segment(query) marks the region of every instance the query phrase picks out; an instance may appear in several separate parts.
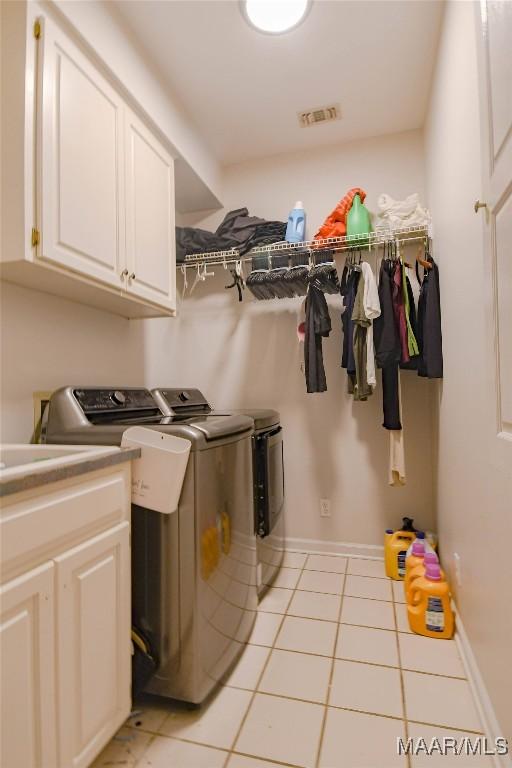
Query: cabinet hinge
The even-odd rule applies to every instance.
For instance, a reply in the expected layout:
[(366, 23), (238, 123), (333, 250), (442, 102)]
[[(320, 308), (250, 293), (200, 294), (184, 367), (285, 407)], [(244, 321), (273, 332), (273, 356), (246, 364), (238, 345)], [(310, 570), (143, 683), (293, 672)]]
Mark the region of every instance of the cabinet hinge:
[(40, 234), (38, 229), (36, 228), (32, 228), (31, 237), (31, 241), (32, 247), (34, 247), (38, 245), (40, 241)]
[(41, 24), (39, 20), (36, 20), (34, 23), (33, 31), (35, 39), (39, 39), (41, 36)]

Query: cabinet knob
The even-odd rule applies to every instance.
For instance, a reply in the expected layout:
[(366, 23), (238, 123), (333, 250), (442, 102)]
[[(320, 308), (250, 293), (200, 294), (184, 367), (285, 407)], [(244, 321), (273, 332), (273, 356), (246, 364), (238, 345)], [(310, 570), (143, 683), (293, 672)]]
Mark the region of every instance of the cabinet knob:
[(487, 203), (476, 200), (474, 204), (474, 210), (477, 214), (480, 208), (485, 208), (487, 207)]
[(120, 279), (123, 280), (127, 277), (129, 273), (128, 271), (129, 270), (125, 268), (120, 274)]
[(129, 279), (131, 280), (134, 280), (136, 276), (134, 272), (133, 272), (129, 275)]

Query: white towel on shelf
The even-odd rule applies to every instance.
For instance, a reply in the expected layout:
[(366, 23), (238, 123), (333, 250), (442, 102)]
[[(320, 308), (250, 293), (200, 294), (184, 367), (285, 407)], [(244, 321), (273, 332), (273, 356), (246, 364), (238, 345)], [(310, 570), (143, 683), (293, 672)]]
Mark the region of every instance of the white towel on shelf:
[(364, 282), (363, 303), (364, 312), (367, 319), (371, 321), (370, 325), (367, 330), (367, 384), (375, 388), (376, 384), (375, 356), (373, 336), (373, 320), (381, 315), (381, 310), (377, 284), (371, 267), (366, 261), (361, 264)]
[(387, 230), (413, 226), (426, 227), (430, 224), (431, 217), (429, 211), (421, 206), (419, 200), (419, 195), (416, 193), (411, 194), (403, 200), (395, 200), (389, 195), (383, 192), (378, 199), (378, 207), (380, 212), (376, 215), (375, 230)]

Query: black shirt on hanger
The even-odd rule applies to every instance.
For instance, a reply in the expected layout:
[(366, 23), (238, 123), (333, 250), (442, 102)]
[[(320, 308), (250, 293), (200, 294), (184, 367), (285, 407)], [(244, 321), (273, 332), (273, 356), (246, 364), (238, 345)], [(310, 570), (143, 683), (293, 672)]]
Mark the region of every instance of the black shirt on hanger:
[(418, 334), (417, 338), (420, 352), (418, 364), (418, 376), (433, 378), (443, 378), (443, 364), (441, 318), (439, 274), (438, 266), (430, 256), (432, 268), (425, 273), (421, 287), (418, 305)]
[(323, 363), (322, 344), (322, 337), (328, 337), (331, 330), (331, 321), (324, 293), (310, 284), (306, 298), (305, 313), (305, 339), (304, 343), (306, 387), (308, 393), (323, 392), (327, 390), (326, 377)]

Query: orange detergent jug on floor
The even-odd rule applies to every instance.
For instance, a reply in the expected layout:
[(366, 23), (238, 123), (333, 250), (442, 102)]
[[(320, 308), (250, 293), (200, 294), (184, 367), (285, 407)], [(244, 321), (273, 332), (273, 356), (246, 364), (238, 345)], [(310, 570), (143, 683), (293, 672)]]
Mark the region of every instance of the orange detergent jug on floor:
[(401, 530), (394, 531), (390, 529), (386, 530), (384, 543), (386, 576), (396, 580), (402, 580), (405, 575), (405, 562), (407, 550), (416, 537), (416, 532), (413, 526), (413, 520), (408, 518), (403, 518), (403, 525)]
[[(426, 552), (422, 561), (410, 569), (406, 574), (404, 582), (404, 591), (406, 603), (410, 603), (410, 594), (412, 585), (417, 578), (424, 576), (427, 565), (432, 564), (439, 564), (439, 560), (435, 552)], [(445, 574), (441, 568), (441, 575), (442, 579), (445, 579)], [(406, 568), (407, 566), (407, 560), (406, 562)]]
[(449, 639), (454, 635), (454, 618), (451, 606), (449, 585), (442, 577), (439, 565), (433, 563), (427, 565), (424, 576), (417, 577), (411, 586), (410, 595), (410, 604), (407, 609), (410, 629), (415, 633), (429, 637)]

